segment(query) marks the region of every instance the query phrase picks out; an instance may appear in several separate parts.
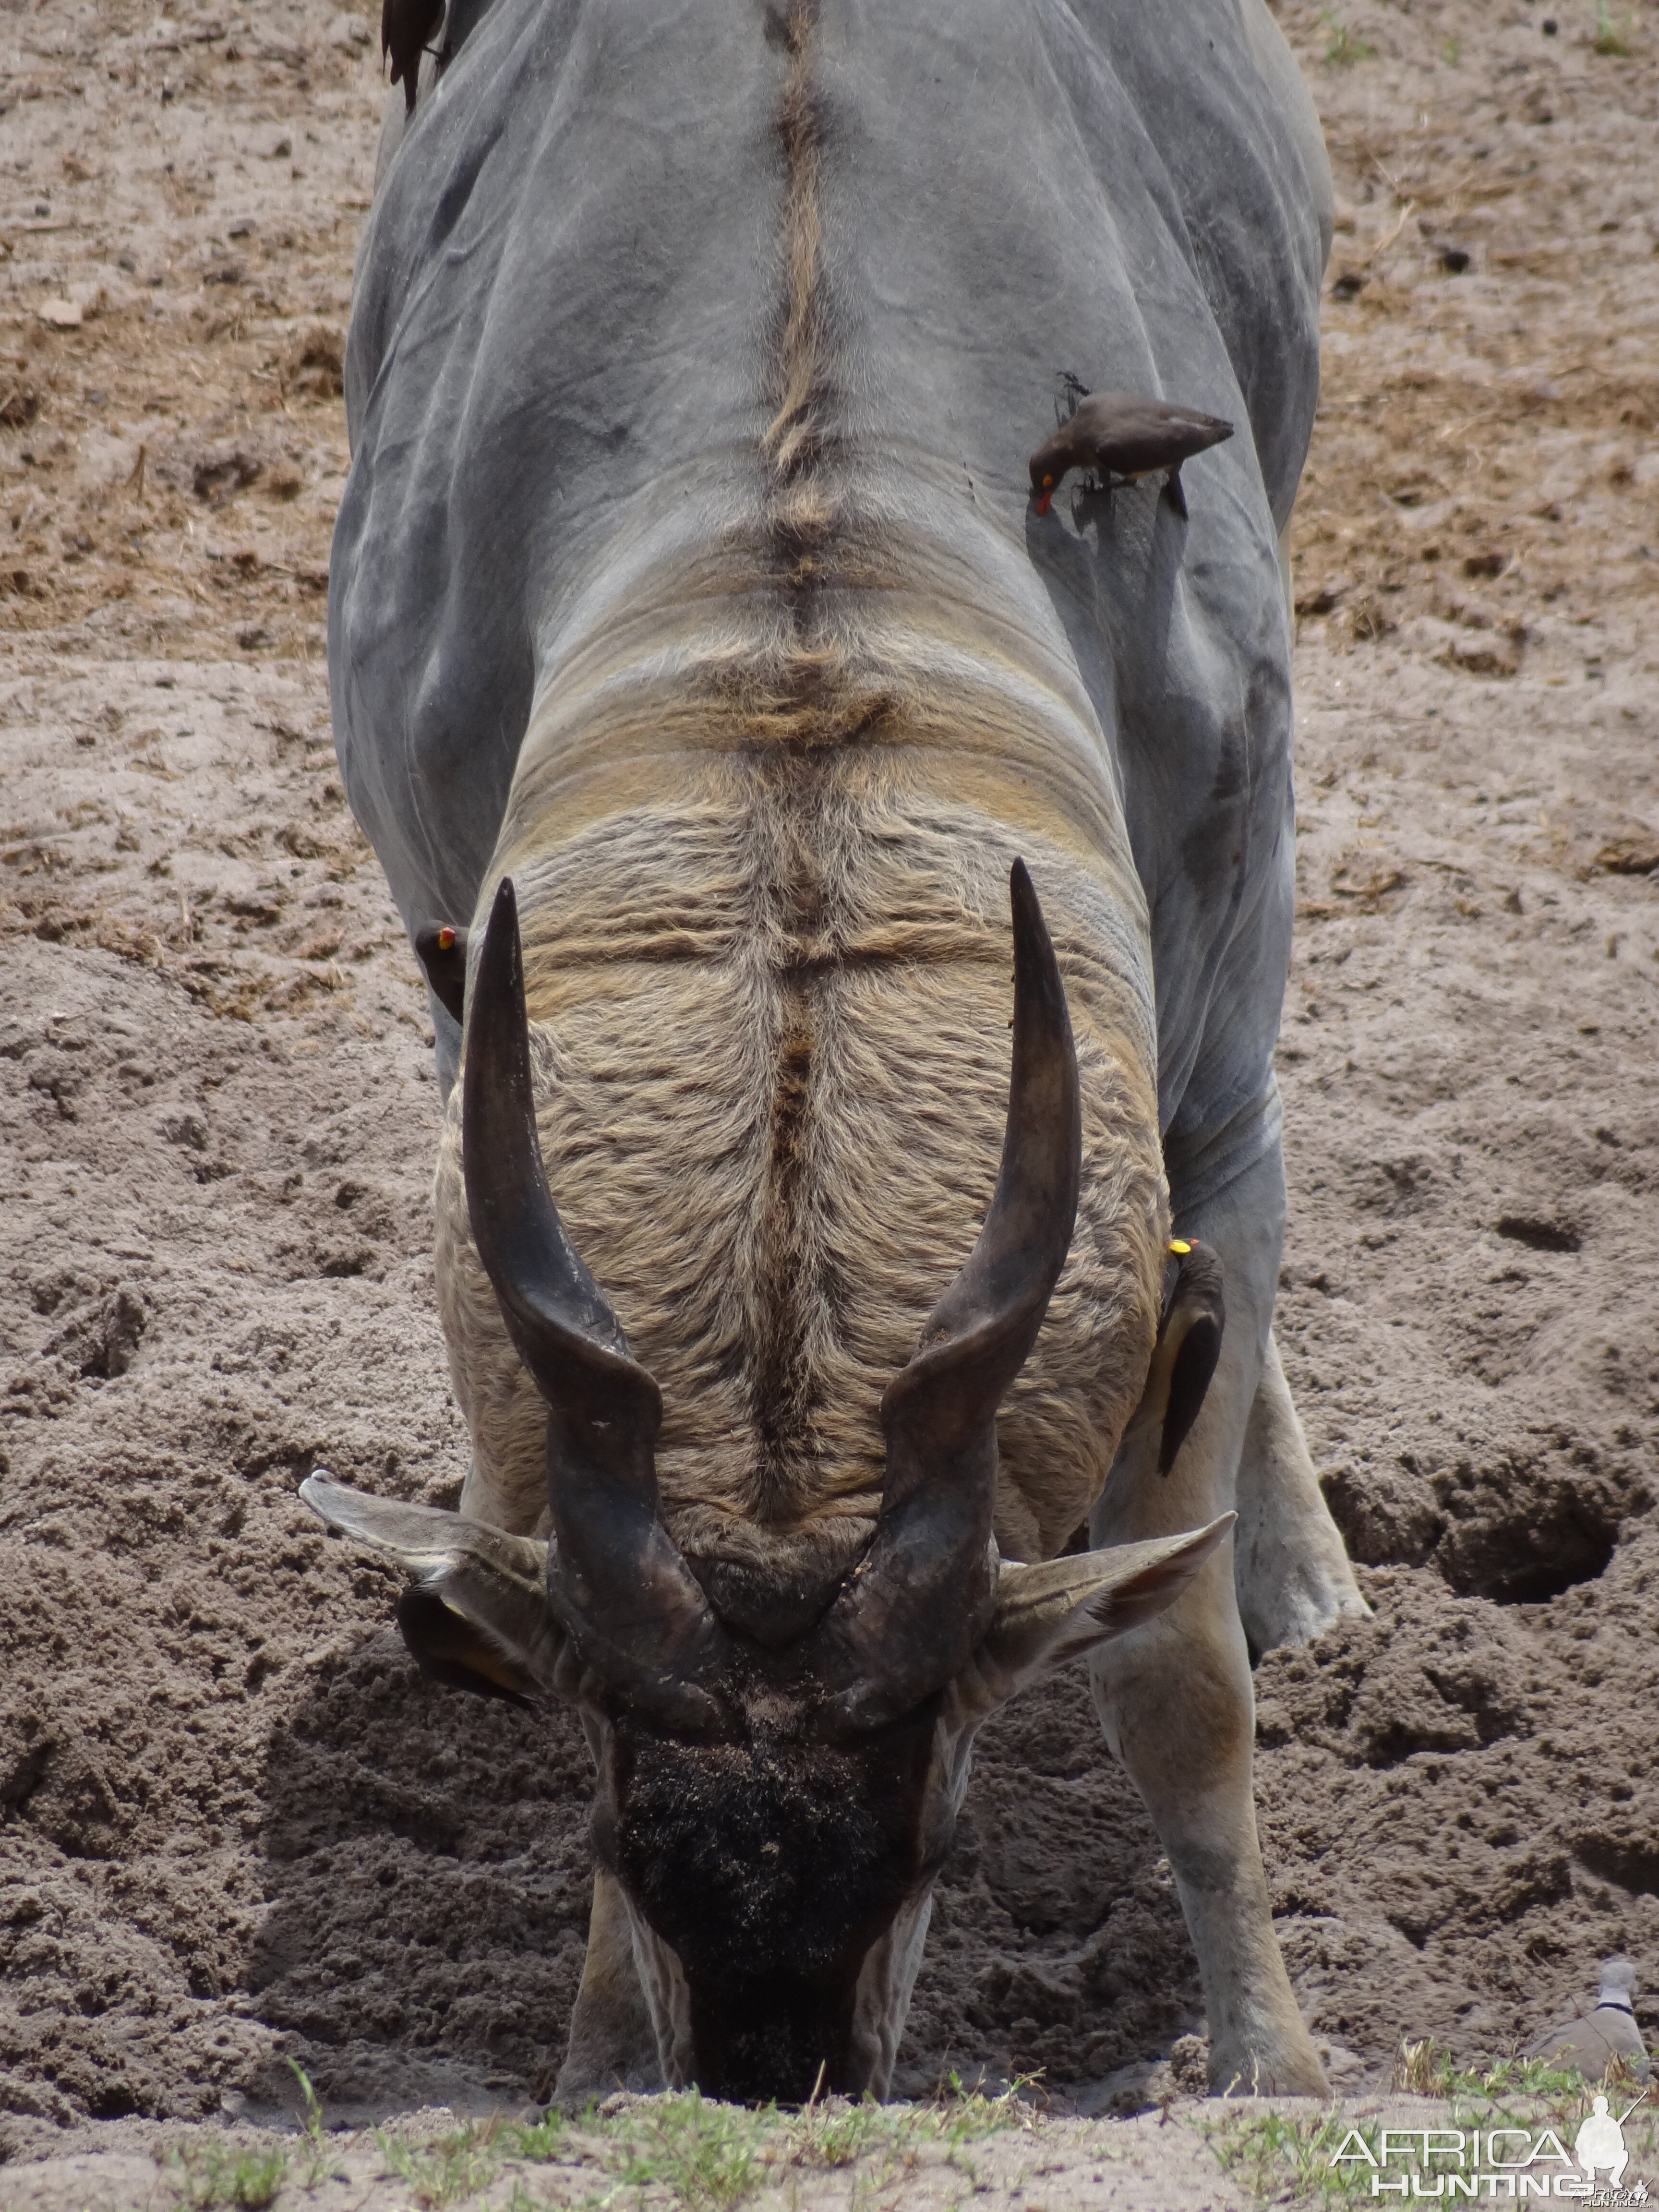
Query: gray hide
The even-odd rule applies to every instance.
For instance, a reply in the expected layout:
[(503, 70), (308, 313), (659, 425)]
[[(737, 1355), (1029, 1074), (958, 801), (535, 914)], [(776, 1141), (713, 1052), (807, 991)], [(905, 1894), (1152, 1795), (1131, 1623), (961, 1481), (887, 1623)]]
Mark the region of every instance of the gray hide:
[[(1290, 705), (1277, 533), (1288, 520), (1317, 395), (1317, 287), (1328, 242), (1328, 174), (1304, 89), (1255, 0), (1151, 9), (1134, 4), (830, 0), (817, 29), (836, 137), (824, 172), (833, 277), (849, 357), (836, 428), (902, 517), (946, 542), (1049, 653), (1075, 665), (1111, 760), (1150, 915), (1163, 1124), (1176, 1216), (1268, 1151), (1279, 1133), (1273, 1068), (1291, 910)], [(335, 723), (347, 788), (407, 921), (471, 918), (538, 689), (626, 587), (642, 543), (713, 535), (759, 492), (752, 457), (768, 417), (780, 187), (774, 125), (781, 65), (749, 0), (688, 6), (493, 0), (391, 162), (362, 248), (346, 382), (355, 462), (334, 544), (330, 635)], [(1146, 499), (1120, 501), (1116, 525), (1050, 528), (1029, 514), (1026, 456), (1053, 424), (1056, 370), (1088, 383), (1160, 392), (1249, 425), (1193, 468), (1190, 526)]]

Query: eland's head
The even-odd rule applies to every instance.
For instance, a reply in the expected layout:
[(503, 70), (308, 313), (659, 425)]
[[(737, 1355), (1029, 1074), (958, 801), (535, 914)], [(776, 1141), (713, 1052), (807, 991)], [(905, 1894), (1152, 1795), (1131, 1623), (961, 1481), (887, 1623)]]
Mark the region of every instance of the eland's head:
[(665, 1522), (655, 1463), (663, 1398), (566, 1233), (549, 1189), (538, 1143), (516, 897), (501, 884), (468, 994), (462, 1115), (465, 1194), (472, 1237), (512, 1342), (545, 1408), (546, 1542), (450, 1513), (364, 1497), (317, 1474), (302, 1493), (324, 1520), (391, 1555), (414, 1578), (398, 1613), (404, 1639), (426, 1671), (449, 1684), (524, 1702), (562, 1698), (580, 1711), (599, 1770), (595, 1856), (622, 1886), (666, 2075), (736, 2099), (801, 2099), (818, 2082), (855, 2094), (885, 2082), (926, 1927), (932, 1883), (950, 1848), (975, 1729), (997, 1706), (1046, 1666), (1150, 1620), (1180, 1594), (1225, 1534), (1231, 1515), (1191, 1534), (1027, 1565), (1001, 1559), (994, 1537), (999, 1407), (1033, 1347), (1072, 1238), (1079, 1198), (1081, 1109), (1065, 990), (1030, 879), (1019, 862), (1012, 874), (1015, 964), (1012, 1068), (1000, 1173), (978, 1241), (879, 1401), (886, 1462), (878, 1514), (862, 1555), (833, 1579), (738, 1572), (681, 1553)]

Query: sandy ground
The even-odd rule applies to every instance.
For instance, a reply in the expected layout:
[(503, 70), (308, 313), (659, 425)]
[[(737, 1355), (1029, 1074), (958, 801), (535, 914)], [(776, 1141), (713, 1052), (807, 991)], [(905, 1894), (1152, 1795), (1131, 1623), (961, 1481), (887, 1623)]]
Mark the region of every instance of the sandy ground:
[[(837, 2100), (800, 2115), (755, 2114), (689, 2098), (613, 2098), (575, 2124), (495, 2117), (458, 2125), (453, 2113), (431, 2108), (403, 2116), (394, 2126), (352, 2130), (171, 2128), (137, 2122), (106, 2124), (123, 2148), (70, 2153), (11, 2166), (6, 2176), (6, 2212), (205, 2212), (224, 2205), (286, 2212), (427, 2212), (463, 2203), (477, 2212), (597, 2212), (618, 2201), (643, 2212), (961, 2212), (970, 2201), (981, 2212), (1249, 2212), (1268, 2204), (1394, 2201), (1401, 2179), (1472, 2178), (1499, 2184), (1479, 2192), (1492, 2202), (1522, 2166), (1532, 2184), (1580, 2179), (1570, 2166), (1582, 2100), (1432, 2099), (1392, 2094), (1325, 2106), (1312, 2100), (1164, 2100), (1157, 2110), (1113, 2119), (1064, 2118), (1015, 2096), (942, 2104), (851, 2107)], [(1641, 2172), (1654, 2172), (1659, 2129), (1638, 2110), (1624, 2130), (1632, 2203)]]
[[(586, 1916), (586, 1757), (576, 1732), (425, 1689), (388, 1626), (392, 1580), (323, 1537), (293, 1495), (313, 1465), (404, 1495), (453, 1503), (464, 1462), (433, 1306), (426, 1200), (436, 1111), (422, 994), (374, 861), (344, 810), (329, 741), (322, 640), (329, 532), (347, 460), (337, 368), (381, 100), (368, 22), (313, 0), (161, 18), (106, 0), (0, 9), (0, 1126), (7, 1234), (0, 1255), (0, 2107), (9, 2112), (0, 2205), (46, 2205), (21, 2161), (97, 2148), (147, 2160), (156, 2124), (285, 2112), (299, 2059), (336, 2120), (521, 2108), (561, 2051)], [(1282, 1049), (1293, 1211), (1279, 1327), (1310, 1436), (1376, 1618), (1261, 1666), (1258, 1787), (1280, 1933), (1300, 1997), (1346, 2093), (1379, 2090), (1403, 2036), (1498, 2054), (1582, 2007), (1600, 1957), (1623, 1948), (1659, 1975), (1659, 1782), (1655, 1771), (1659, 1119), (1650, 1082), (1659, 995), (1659, 10), (1591, 6), (1420, 0), (1280, 10), (1325, 116), (1341, 202), (1327, 321), (1327, 387), (1297, 532), (1302, 920)], [(902, 2087), (1029, 2072), (1085, 2113), (1142, 2104), (1191, 2081), (1200, 2002), (1178, 1907), (1149, 1827), (1068, 1679), (988, 1730), (907, 2039)], [(1116, 2123), (1068, 2140), (1066, 2203), (1115, 2143)], [(1236, 2201), (1183, 2118), (1201, 2179), (1159, 2204)]]
[[(452, 2117), (430, 2111), (410, 2116), (397, 2130), (325, 2136), (317, 2146), (247, 2129), (178, 2137), (173, 2149), (139, 2150), (125, 2123), (128, 2149), (69, 2154), (9, 2168), (6, 2212), (179, 2212), (182, 2202), (234, 2202), (233, 2172), (245, 2179), (243, 2193), (265, 2202), (258, 2183), (284, 2160), (276, 2212), (404, 2212), (463, 2201), (480, 2212), (588, 2212), (620, 2191), (642, 2212), (721, 2211), (739, 2187), (754, 2212), (847, 2212), (869, 2203), (916, 2212), (957, 2212), (968, 2199), (988, 2212), (1242, 2212), (1259, 2200), (1249, 2148), (1219, 2129), (1207, 2136), (1188, 2114), (1106, 2122), (1051, 2121), (1031, 2112), (988, 2135), (974, 2120), (934, 2128), (921, 2107), (857, 2139), (863, 2116), (833, 2108), (806, 2128), (761, 2124), (716, 2106), (690, 2115), (658, 2102), (654, 2113), (620, 2111), (577, 2130), (561, 2130), (540, 2156), (522, 2157), (520, 2131), (457, 2129)], [(1439, 2108), (1399, 2106), (1389, 2116), (1420, 2125)], [(1315, 2113), (1289, 2106), (1291, 2125), (1318, 2126)]]

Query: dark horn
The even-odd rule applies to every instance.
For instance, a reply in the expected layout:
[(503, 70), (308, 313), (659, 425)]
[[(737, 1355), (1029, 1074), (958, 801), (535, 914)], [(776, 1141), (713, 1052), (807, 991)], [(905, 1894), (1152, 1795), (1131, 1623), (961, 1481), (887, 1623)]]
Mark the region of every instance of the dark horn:
[(498, 888), (469, 998), (463, 1097), (463, 1150), (466, 1196), (474, 1239), (513, 1341), (549, 1410), (548, 1469), (554, 1536), (549, 1560), (550, 1595), (580, 1652), (613, 1687), (672, 1696), (702, 1670), (717, 1631), (705, 1598), (662, 1524), (653, 1459), (662, 1403), (655, 1381), (635, 1360), (609, 1304), (565, 1234), (546, 1181), (537, 1130), (515, 894), (509, 878)]
[(1024, 861), (1016, 860), (1010, 877), (1016, 959), (1012, 1068), (1000, 1180), (972, 1254), (924, 1327), (915, 1354), (885, 1391), (880, 1412), (888, 1449), (881, 1510), (870, 1550), (823, 1625), (840, 1656), (844, 1717), (866, 1722), (902, 1712), (959, 1671), (990, 1620), (997, 1575), (990, 1548), (997, 1474), (996, 1411), (1032, 1349), (1071, 1243), (1080, 1186), (1081, 1124), (1076, 1059), (1063, 986), (1040, 907)]

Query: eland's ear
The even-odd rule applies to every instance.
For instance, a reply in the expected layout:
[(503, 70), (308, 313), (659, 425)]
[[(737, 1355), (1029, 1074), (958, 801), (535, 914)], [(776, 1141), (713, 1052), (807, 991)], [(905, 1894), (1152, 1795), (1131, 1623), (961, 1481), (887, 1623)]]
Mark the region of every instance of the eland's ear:
[(1232, 1528), (1237, 1516), (1230, 1511), (1198, 1531), (1073, 1555), (1035, 1565), (1006, 1565), (1000, 1577), (994, 1621), (975, 1656), (986, 1685), (999, 1698), (1010, 1696), (1039, 1671), (1117, 1637), (1158, 1615), (1182, 1593)]
[(439, 1508), (404, 1504), (354, 1491), (319, 1468), (300, 1486), (301, 1500), (331, 1529), (377, 1552), (413, 1579), (397, 1611), (404, 1642), (424, 1674), (449, 1686), (523, 1705), (549, 1692), (562, 1638), (547, 1601), (545, 1542), (509, 1534)]

